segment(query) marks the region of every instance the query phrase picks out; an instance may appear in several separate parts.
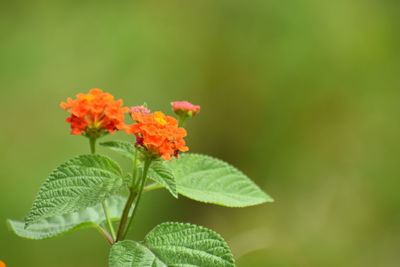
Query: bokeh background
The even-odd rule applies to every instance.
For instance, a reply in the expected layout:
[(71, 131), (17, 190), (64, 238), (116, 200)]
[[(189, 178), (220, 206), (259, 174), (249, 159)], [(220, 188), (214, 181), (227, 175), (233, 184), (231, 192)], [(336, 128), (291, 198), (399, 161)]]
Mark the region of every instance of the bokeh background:
[[(41, 184), (53, 168), (75, 154), (89, 152), (85, 138), (69, 135), (68, 125), (64, 121), (66, 113), (58, 107), (60, 101), (95, 87), (107, 90), (130, 105), (146, 103), (154, 110), (170, 110), (169, 101), (188, 100), (202, 106), (202, 114), (188, 123), (190, 150), (205, 153), (227, 160), (245, 172), (275, 199), (276, 203), (241, 209), (233, 209), (199, 203), (183, 198), (175, 200), (162, 190), (149, 193), (144, 197), (135, 228), (130, 238), (141, 239), (147, 231), (162, 221), (181, 221), (199, 224), (216, 230), (229, 242), (239, 266), (385, 267), (400, 266), (400, 201), (399, 197), (400, 113), (399, 0), (300, 0), (278, 1), (274, 0), (130, 1), (32, 1), (14, 0), (2, 2), (0, 10), (1, 146), (0, 189), (0, 258), (11, 267), (106, 266), (109, 247), (95, 230), (89, 229), (51, 240), (33, 241), (18, 238), (6, 228), (5, 218), (21, 219), (26, 215)], [(106, 139), (128, 139), (121, 132)]]

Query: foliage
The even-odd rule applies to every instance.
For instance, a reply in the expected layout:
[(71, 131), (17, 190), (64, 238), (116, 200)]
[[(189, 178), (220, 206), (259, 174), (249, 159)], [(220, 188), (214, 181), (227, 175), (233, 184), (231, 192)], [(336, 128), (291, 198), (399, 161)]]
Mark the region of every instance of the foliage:
[(120, 189), (123, 183), (122, 172), (118, 164), (105, 156), (99, 155), (81, 155), (67, 161), (56, 168), (49, 176), (41, 188), (30, 212), (24, 221), (26, 227), (42, 219), (54, 216), (66, 214), (78, 211), (88, 207), (94, 206), (107, 198)]
[(147, 267), (180, 266), (206, 266), (225, 267), (234, 266), (233, 257), (227, 244), (218, 234), (208, 229), (194, 225), (179, 223), (162, 223), (149, 232), (146, 236), (143, 242), (138, 242), (127, 240), (114, 244), (110, 252), (109, 263), (110, 267), (135, 266)]
[[(12, 220), (8, 220), (8, 224), (14, 233), (21, 237), (29, 239), (46, 239), (63, 235), (80, 229), (101, 227), (106, 219), (102, 208), (100, 204), (83, 209), (77, 212), (63, 214), (46, 218), (34, 223), (25, 229), (24, 222)], [(126, 200), (124, 197), (118, 196), (114, 196), (106, 200), (109, 209), (110, 215), (113, 220), (118, 220), (124, 204)]]
[(177, 189), (179, 193), (189, 198), (206, 203), (211, 203), (229, 207), (243, 207), (255, 205), (273, 200), (256, 185), (244, 174), (232, 166), (222, 161), (209, 156), (194, 154), (183, 154), (179, 159), (166, 163), (174, 172), (177, 185)]
[[(110, 267), (131, 266), (228, 266), (234, 266), (234, 260), (228, 245), (217, 233), (203, 227), (184, 223), (162, 223), (149, 232), (141, 243), (125, 239), (136, 214), (143, 193), (159, 188), (165, 188), (175, 199), (180, 194), (197, 201), (231, 207), (245, 207), (273, 201), (272, 199), (239, 170), (223, 161), (209, 156), (197, 154), (181, 154), (188, 150), (184, 138), (188, 132), (182, 126), (184, 121), (199, 113), (201, 107), (185, 102), (173, 102), (184, 104), (184, 109), (173, 108), (179, 116), (179, 120), (159, 112), (152, 113), (142, 105), (130, 109), (134, 121), (132, 125), (123, 125), (123, 113), (129, 110), (122, 106), (122, 99), (114, 103), (113, 96), (98, 89), (92, 89), (88, 95), (78, 94), (76, 100), (68, 99), (67, 103), (61, 103), (63, 108), (67, 107), (71, 115), (67, 120), (73, 128), (72, 133), (88, 138), (92, 154), (76, 156), (60, 165), (53, 170), (40, 189), (31, 209), (24, 222), (12, 220), (7, 220), (11, 230), (20, 237), (31, 239), (47, 239), (63, 235), (84, 228), (95, 228), (103, 235), (111, 247), (109, 262)], [(120, 129), (124, 129), (135, 136), (136, 142), (118, 141), (111, 141), (100, 143), (105, 147), (117, 152), (130, 159), (132, 164), (132, 174), (124, 173), (118, 163), (106, 156), (95, 153), (97, 138)], [(119, 221), (118, 232), (115, 231), (113, 221)], [(128, 192), (128, 196), (121, 196), (121, 191)], [(148, 180), (155, 182), (149, 184)]]

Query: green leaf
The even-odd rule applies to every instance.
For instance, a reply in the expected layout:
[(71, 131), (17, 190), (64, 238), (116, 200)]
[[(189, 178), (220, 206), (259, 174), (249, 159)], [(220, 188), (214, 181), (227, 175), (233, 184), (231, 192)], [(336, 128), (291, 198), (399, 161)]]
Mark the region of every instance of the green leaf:
[(203, 155), (195, 154), (182, 154), (180, 158), (167, 163), (173, 171), (176, 180), (178, 193), (195, 200), (207, 203), (211, 203), (231, 207), (245, 207), (273, 201), (273, 199), (264, 192), (245, 175), (241, 172), (229, 164), (218, 159)]
[[(47, 239), (63, 235), (77, 230), (86, 228), (97, 227), (106, 220), (102, 206), (99, 204), (93, 207), (89, 207), (77, 212), (55, 216), (43, 219), (36, 223), (32, 224), (26, 229), (24, 229), (24, 222), (12, 220), (7, 220), (8, 223), (12, 231), (17, 235), (23, 238), (32, 239)], [(106, 200), (111, 219), (116, 221), (120, 217), (123, 210), (126, 199), (120, 196), (114, 196)]]
[(152, 253), (150, 249), (147, 248), (143, 245), (135, 241), (125, 240), (126, 241), (121, 241), (112, 246), (109, 258), (109, 266), (112, 267), (167, 267), (167, 265), (159, 260), (156, 255)]
[(106, 141), (108, 142), (103, 142), (99, 144), (101, 145), (115, 151), (128, 158), (132, 160), (134, 160), (135, 150), (136, 150), (134, 144), (130, 142), (126, 141)]
[(112, 248), (110, 253), (109, 262), (110, 267), (161, 267), (172, 266), (191, 267), (198, 266), (229, 267), (234, 266), (234, 260), (231, 251), (226, 243), (220, 235), (209, 229), (195, 225), (180, 223), (170, 223), (161, 224), (157, 226), (147, 234), (143, 242), (139, 243), (134, 241), (124, 241), (116, 243)]
[(178, 196), (174, 174), (170, 167), (163, 162), (160, 162), (156, 161), (152, 163), (150, 168), (148, 172), (148, 178), (162, 185), (176, 198), (178, 198)]
[(123, 176), (119, 165), (107, 157), (95, 154), (78, 156), (62, 164), (53, 171), (42, 186), (30, 212), (25, 220), (25, 227), (46, 218), (78, 211), (88, 207), (93, 206), (101, 202), (120, 189), (123, 184)]

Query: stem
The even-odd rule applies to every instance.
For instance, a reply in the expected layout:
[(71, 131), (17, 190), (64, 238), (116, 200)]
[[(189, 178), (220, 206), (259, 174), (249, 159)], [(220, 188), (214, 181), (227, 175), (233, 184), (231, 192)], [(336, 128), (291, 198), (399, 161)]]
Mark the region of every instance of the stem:
[(151, 184), (145, 187), (144, 186), (144, 191), (142, 192), (146, 192), (162, 188), (164, 187), (163, 185), (156, 183), (152, 184)]
[(135, 188), (136, 186), (135, 182), (136, 184), (137, 168), (137, 163), (138, 165), (137, 156), (138, 152), (135, 148), (134, 159), (133, 165), (132, 182), (132, 188)]
[(186, 122), (187, 116), (181, 115), (180, 117), (179, 115), (178, 126), (179, 127), (183, 127), (185, 120)]
[[(106, 219), (107, 224), (109, 229), (111, 233), (111, 237), (108, 232), (106, 232), (107, 234), (107, 238), (110, 236), (111, 238), (111, 244), (113, 244), (115, 239), (115, 231), (112, 224), (108, 209), (105, 199), (103, 202), (102, 200), (102, 205)], [(97, 138), (92, 136), (89, 137), (90, 146), (90, 150), (92, 154), (95, 154), (96, 152), (96, 144)], [(105, 230), (101, 228), (104, 232)]]
[(95, 154), (96, 152), (96, 144), (97, 138), (93, 137), (89, 137), (90, 146), (90, 150), (92, 154)]
[(136, 192), (132, 189), (131, 188), (130, 194), (124, 208), (122, 216), (120, 222), (117, 235), (116, 241), (118, 241), (122, 239), (123, 237), (124, 229), (125, 229), (129, 214), (130, 209), (136, 196)]
[(130, 189), (130, 194), (124, 208), (123, 213), (121, 218), (116, 241), (120, 240), (123, 236), (124, 230), (125, 229), (127, 220), (128, 220), (129, 212), (133, 203), (133, 202), (137, 195), (135, 190), (136, 188), (137, 165), (137, 159), (138, 153), (135, 149), (133, 165), (132, 178), (132, 183)]
[(146, 159), (145, 163), (144, 164), (144, 168), (140, 186), (135, 203), (128, 225), (123, 235), (123, 239), (126, 236), (132, 223), (134, 217), (136, 213), (143, 191), (145, 182), (147, 177), (147, 173), (152, 161), (151, 159)]
[(116, 236), (114, 228), (112, 224), (112, 223), (109, 213), (107, 205), (105, 199), (102, 203), (102, 208), (103, 206), (104, 213), (106, 217), (107, 224), (110, 231), (111, 232), (112, 240), (115, 240), (116, 238)]
[(112, 237), (106, 230), (101, 227), (97, 225), (95, 225), (95, 229), (99, 231), (105, 238), (110, 245), (112, 245), (114, 242)]

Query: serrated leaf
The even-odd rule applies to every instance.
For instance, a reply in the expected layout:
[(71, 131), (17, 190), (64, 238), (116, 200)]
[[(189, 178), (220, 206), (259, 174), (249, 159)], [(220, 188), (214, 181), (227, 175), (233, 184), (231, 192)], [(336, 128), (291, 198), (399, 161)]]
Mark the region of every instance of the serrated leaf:
[(78, 211), (87, 207), (93, 206), (101, 202), (120, 189), (123, 184), (123, 176), (119, 165), (107, 157), (95, 154), (78, 156), (62, 164), (53, 171), (42, 186), (30, 212), (25, 221), (26, 227), (45, 218)]
[(174, 174), (170, 167), (163, 162), (157, 162), (157, 161), (152, 163), (149, 169), (148, 174), (148, 178), (162, 185), (176, 198), (178, 198), (178, 196)]
[(197, 266), (229, 267), (234, 266), (234, 260), (231, 251), (226, 243), (220, 235), (209, 229), (195, 225), (180, 223), (164, 223), (157, 226), (147, 234), (143, 242), (139, 243), (134, 241), (124, 241), (116, 243), (112, 248), (110, 253), (109, 262), (110, 267), (155, 267), (178, 266), (192, 267)]
[(132, 160), (134, 159), (135, 153), (135, 147), (133, 143), (126, 141), (106, 141), (108, 142), (103, 142), (99, 144), (119, 153), (124, 156)]
[(211, 203), (231, 207), (245, 207), (273, 201), (273, 199), (264, 192), (245, 175), (234, 167), (223, 161), (212, 157), (198, 154), (182, 154), (180, 158), (166, 163), (170, 166), (174, 173), (178, 192), (179, 193), (191, 199), (207, 203)]
[(150, 249), (135, 241), (125, 240), (126, 241), (121, 241), (112, 246), (109, 258), (109, 266), (112, 267), (167, 267), (167, 265), (159, 260), (156, 255), (152, 253)]
[[(89, 228), (98, 226), (106, 220), (102, 206), (99, 204), (95, 206), (86, 208), (80, 211), (68, 214), (60, 215), (47, 218), (31, 225), (26, 229), (24, 229), (24, 222), (12, 220), (8, 220), (8, 223), (12, 231), (17, 235), (23, 238), (32, 239), (47, 239), (59, 236), (81, 229)], [(113, 196), (106, 201), (111, 219), (116, 221), (121, 216), (126, 200), (127, 199), (120, 196)]]

